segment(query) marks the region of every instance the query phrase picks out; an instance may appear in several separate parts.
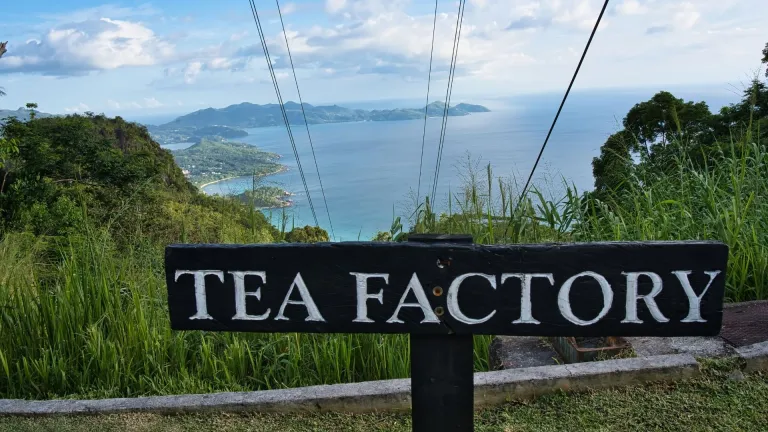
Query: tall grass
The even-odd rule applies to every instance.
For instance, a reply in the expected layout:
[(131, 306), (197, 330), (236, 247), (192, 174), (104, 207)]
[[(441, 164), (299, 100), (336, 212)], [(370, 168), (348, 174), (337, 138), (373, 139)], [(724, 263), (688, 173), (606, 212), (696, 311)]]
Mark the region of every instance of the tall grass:
[(764, 144), (752, 141), (752, 135), (748, 134), (742, 139), (725, 145), (709, 160), (716, 160), (717, 167), (695, 163), (694, 156), (682, 151), (673, 158), (673, 170), (666, 172), (634, 172), (634, 179), (622, 193), (610, 194), (602, 200), (582, 194), (573, 186), (563, 181), (559, 198), (548, 188), (533, 187), (520, 201), (518, 185), (514, 179), (494, 178), (489, 164), (484, 173), (470, 163), (466, 182), (458, 192), (452, 194), (446, 206), (447, 212), (437, 215), (428, 198), (413, 211), (412, 230), (421, 233), (467, 233), (473, 235), (477, 244), (585, 241), (704, 240), (719, 240), (729, 245), (729, 259), (727, 271), (726, 301), (742, 301), (768, 298), (768, 153)]
[[(41, 253), (50, 246), (31, 236), (8, 234), (0, 244), (0, 397), (43, 398), (75, 396), (104, 397), (282, 388), (320, 384), (409, 377), (409, 343), (407, 335), (343, 334), (269, 334), (174, 332), (169, 327), (161, 254), (143, 250), (116, 251), (108, 235), (93, 233), (88, 236), (72, 239), (58, 248), (61, 255), (53, 268)], [(477, 370), (487, 369), (487, 338), (478, 338)]]
[[(172, 332), (169, 326), (161, 247), (140, 241), (119, 242), (120, 247), (104, 229), (92, 229), (80, 237), (51, 239), (7, 232), (0, 241), (0, 398), (105, 397), (266, 389), (405, 377), (409, 375), (408, 335), (342, 334), (269, 334)], [(571, 185), (535, 187), (521, 200), (515, 178), (496, 178), (491, 170), (468, 167), (464, 184), (449, 195), (444, 212), (437, 213), (428, 198), (413, 211), (412, 232), (471, 233), (478, 244), (618, 240), (666, 240), (717, 239), (730, 245), (726, 300), (768, 299), (768, 154), (763, 146), (745, 139), (723, 147), (716, 169), (697, 166), (691, 157), (681, 153), (675, 161), (676, 169), (665, 173), (635, 172), (636, 180), (628, 190), (604, 200), (585, 197)], [(266, 241), (268, 232), (226, 229), (225, 217), (207, 233), (206, 217), (178, 212), (184, 241)], [(475, 337), (475, 370), (487, 370), (490, 336)], [(396, 218), (387, 237), (395, 239), (402, 234), (403, 224)]]

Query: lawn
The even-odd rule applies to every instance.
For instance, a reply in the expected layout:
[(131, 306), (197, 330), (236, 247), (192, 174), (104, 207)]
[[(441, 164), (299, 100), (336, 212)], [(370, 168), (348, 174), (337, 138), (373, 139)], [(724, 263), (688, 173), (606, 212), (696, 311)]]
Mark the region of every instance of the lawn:
[[(678, 383), (647, 385), (569, 395), (563, 393), (541, 397), (533, 401), (512, 403), (498, 408), (481, 411), (476, 414), (476, 431), (725, 431), (768, 431), (768, 374), (749, 374), (742, 379), (729, 379), (732, 369), (724, 362), (707, 365), (701, 378)], [(279, 415), (269, 414), (221, 414), (170, 415), (136, 414), (47, 418), (0, 418), (0, 431), (49, 431), (66, 432), (98, 430), (102, 432), (157, 431), (282, 431), (410, 431), (410, 423), (408, 414), (375, 414), (363, 415), (329, 414)]]

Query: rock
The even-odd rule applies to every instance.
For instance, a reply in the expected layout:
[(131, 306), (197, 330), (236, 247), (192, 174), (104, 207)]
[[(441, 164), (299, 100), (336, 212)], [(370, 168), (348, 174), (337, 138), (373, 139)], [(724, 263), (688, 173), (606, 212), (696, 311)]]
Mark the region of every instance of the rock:
[(509, 369), (561, 364), (563, 363), (558, 355), (551, 346), (537, 337), (498, 336), (494, 339), (489, 349), (489, 361), (491, 370)]

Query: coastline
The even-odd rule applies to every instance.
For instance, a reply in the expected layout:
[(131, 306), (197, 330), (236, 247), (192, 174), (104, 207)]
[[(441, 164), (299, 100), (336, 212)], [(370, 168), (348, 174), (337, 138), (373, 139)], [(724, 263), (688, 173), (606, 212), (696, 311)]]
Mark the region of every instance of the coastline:
[[(237, 178), (244, 177), (249, 177), (252, 175), (233, 175), (235, 176), (230, 176), (220, 179), (202, 184), (198, 188), (201, 192), (205, 193), (204, 188), (213, 184)], [(280, 168), (272, 172), (263, 174), (256, 177), (261, 178), (281, 173), (287, 171), (288, 167), (284, 165), (280, 165)]]
[(255, 210), (260, 210), (258, 211), (267, 210), (277, 210), (292, 207), (292, 203), (285, 201), (281, 201), (286, 205), (267, 207), (254, 207)]
[(217, 183), (235, 178), (239, 177), (241, 176), (229, 176), (231, 177), (226, 177), (221, 179), (209, 182), (198, 186), (198, 189), (204, 193), (203, 189), (208, 186)]

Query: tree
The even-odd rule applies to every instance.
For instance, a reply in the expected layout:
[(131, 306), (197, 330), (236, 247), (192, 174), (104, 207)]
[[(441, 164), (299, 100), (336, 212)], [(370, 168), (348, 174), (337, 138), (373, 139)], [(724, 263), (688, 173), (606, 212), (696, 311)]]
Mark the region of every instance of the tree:
[[(7, 41), (5, 42), (0, 42), (0, 59), (7, 51), (6, 47), (7, 45)], [(6, 94), (3, 87), (0, 87), (0, 96), (5, 96)]]
[(616, 192), (626, 187), (628, 182), (632, 177), (633, 161), (631, 155), (631, 149), (636, 148), (636, 140), (628, 130), (622, 130), (611, 135), (601, 147), (601, 152), (599, 157), (594, 158), (592, 163), (593, 169), (593, 175), (595, 179), (595, 192), (599, 195)]
[(17, 139), (0, 137), (0, 173), (2, 173), (2, 181), (0, 184), (0, 194), (2, 194), (5, 188), (7, 177), (10, 172), (12, 158), (18, 155), (19, 151)]
[(29, 116), (30, 114), (30, 120), (32, 120), (36, 117), (35, 109), (39, 108), (37, 103), (27, 103), (26, 106), (27, 109), (30, 110)]
[(635, 105), (628, 113), (624, 119), (623, 124), (625, 129), (633, 134), (636, 139), (636, 146), (631, 150), (639, 152), (644, 149), (647, 155), (652, 152), (651, 147), (660, 140), (662, 146), (676, 139), (685, 137), (694, 138), (710, 130), (712, 116), (706, 103), (702, 102), (695, 103), (691, 101), (687, 102), (664, 90), (655, 95), (649, 100)]
[(766, 43), (766, 45), (762, 52), (763, 56), (762, 61), (763, 64), (766, 64), (766, 70), (765, 74), (768, 78), (768, 43)]

